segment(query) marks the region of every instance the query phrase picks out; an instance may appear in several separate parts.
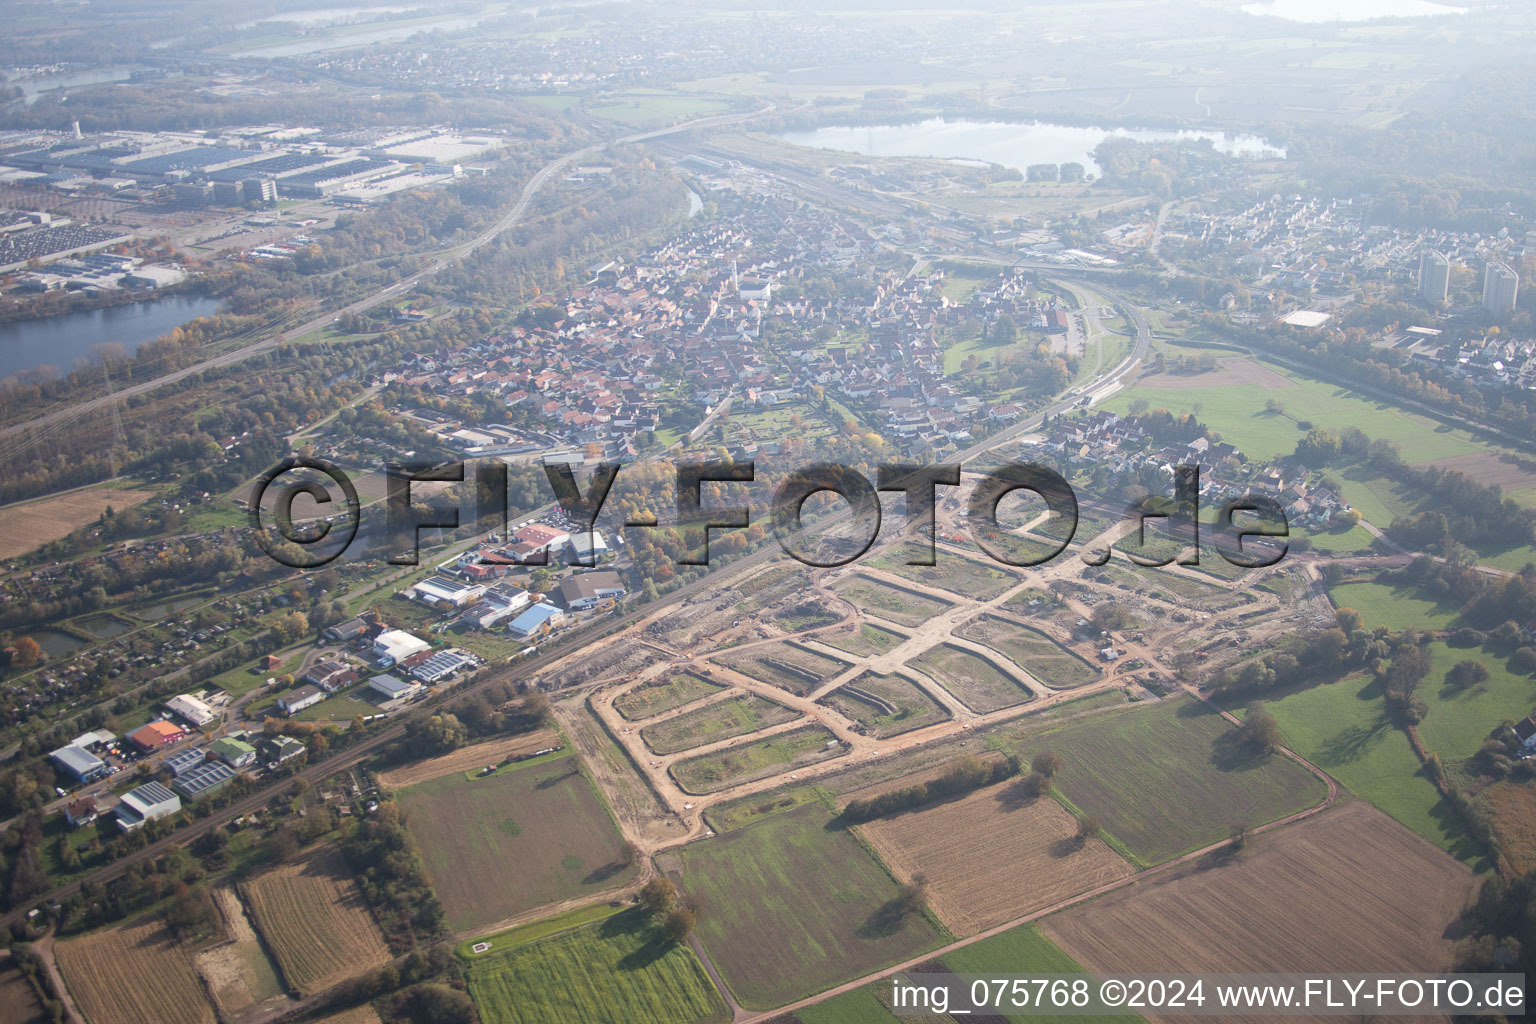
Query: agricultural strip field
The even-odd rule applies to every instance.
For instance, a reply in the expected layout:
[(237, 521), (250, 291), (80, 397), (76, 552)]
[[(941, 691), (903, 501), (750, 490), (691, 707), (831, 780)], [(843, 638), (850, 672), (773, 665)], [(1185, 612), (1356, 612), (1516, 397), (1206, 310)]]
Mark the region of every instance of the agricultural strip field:
[(1047, 797), (1021, 797), (1013, 781), (976, 790), (963, 798), (865, 823), (859, 828), (898, 877), (907, 880), (926, 875), (930, 908), (958, 936), (970, 935), (1131, 874), (1135, 869), (1097, 837), (1078, 844), (1074, 837), (1078, 820), (1059, 803)]
[(904, 589), (872, 577), (856, 574), (839, 580), (835, 587), (837, 592), (865, 612), (901, 626), (915, 626), (920, 625), (951, 607), (949, 603), (928, 595)]
[[(1471, 863), (1481, 858), (1482, 852), (1464, 831), (1457, 814), (1427, 778), (1404, 733), (1391, 722), (1379, 684), (1372, 678), (1352, 678), (1287, 695), (1265, 705), (1280, 726), (1287, 745), (1334, 777), (1349, 790), (1456, 857)], [(1432, 689), (1436, 683), (1426, 680), (1420, 690)]]
[(460, 774), (420, 784), (398, 793), (407, 826), (420, 849), (422, 861), (454, 931), (484, 929), (526, 910), (571, 897), (596, 894), (630, 881), (637, 869), (623, 865), (622, 837), (575, 756), (566, 756), (472, 780)]
[(1327, 796), (1326, 784), (1304, 768), (1281, 755), (1257, 755), (1242, 744), (1238, 731), (1216, 712), (1190, 698), (1173, 698), (1153, 706), (1131, 705), (1027, 736), (1018, 752), (1027, 760), (1044, 750), (1059, 753), (1064, 763), (1053, 785), (1082, 813), (1098, 816), (1104, 828), (1138, 860), (1150, 865), (1225, 838), (1238, 823), (1253, 827), (1319, 803)]
[(683, 847), (681, 889), (702, 902), (696, 935), (742, 1005), (758, 1009), (779, 1005), (910, 957), (940, 943), (941, 935), (926, 916), (914, 912), (899, 917), (891, 907), (898, 888), (884, 868), (847, 831), (828, 827), (833, 813), (818, 802), (770, 816), (756, 824)]
[(970, 650), (945, 643), (931, 648), (909, 660), (908, 664), (929, 676), (973, 711), (984, 714), (1033, 700), (1032, 692), (987, 658)]
[(668, 941), (650, 916), (636, 909), (474, 960), (467, 969), (469, 989), (484, 1024), (547, 1024), (554, 1021), (579, 1021), (583, 1024), (688, 1024), (729, 1019), (726, 1007), (690, 947)]
[(378, 773), (375, 778), (379, 785), (390, 790), (401, 789), (430, 779), (479, 769), (491, 764), (499, 764), (509, 758), (523, 755), (565, 743), (557, 729), (542, 729), (531, 733), (526, 733), (462, 747), (441, 756), (423, 760)]
[(157, 917), (139, 923), (104, 929), (82, 937), (58, 942), (55, 946), (56, 960), (70, 993), (91, 1024), (214, 1024), (216, 1017), (188, 956)]
[(116, 511), (126, 510), (154, 496), (154, 490), (93, 487), (64, 494), (8, 505), (0, 510), (0, 559), (11, 559), (27, 553), (45, 544), (66, 536), (75, 530), (97, 520), (109, 506)]
[(240, 887), (255, 925), (273, 955), (287, 985), (305, 996), (324, 990), (346, 978), (387, 962), (391, 956), (355, 883), (334, 847), (327, 846), (300, 860), (267, 871)]
[(315, 1020), (310, 1024), (379, 1024), (380, 1020), (378, 1013), (371, 1004), (365, 1004), (339, 1013)]
[(713, 660), (740, 673), (798, 695), (803, 695), (851, 668), (851, 663), (809, 649), (792, 641), (758, 645), (746, 650), (713, 655)]
[(718, 692), (723, 686), (688, 672), (674, 672), (644, 683), (614, 699), (613, 706), (618, 713), (629, 720), (645, 719)]
[(1397, 587), (1374, 583), (1348, 583), (1331, 587), (1328, 594), (1337, 608), (1349, 607), (1360, 613), (1367, 628), (1386, 627), (1395, 632), (1408, 628), (1423, 630), (1451, 628), (1462, 609), (1449, 603), (1438, 602), (1422, 596), (1415, 588)]
[(990, 565), (946, 551), (937, 552), (934, 566), (909, 565), (905, 563), (905, 545), (898, 545), (867, 563), (874, 567), (925, 585), (949, 591), (965, 597), (990, 601), (1021, 581), (1020, 577), (1013, 575), (994, 565)]
[(742, 745), (673, 763), (668, 772), (685, 792), (702, 795), (772, 775), (797, 767), (802, 767), (842, 755), (845, 751), (829, 730), (816, 724)]
[[(1035, 924), (1026, 924), (946, 954), (941, 960), (947, 969), (956, 974), (1016, 975), (1023, 969), (1037, 973), (1070, 974), (1087, 973), (1080, 964), (1043, 934)], [(1133, 1015), (1070, 1015), (1031, 1014), (1022, 1020), (1037, 1024), (1132, 1024), (1142, 1019)]]
[(986, 615), (966, 624), (957, 634), (993, 649), (1029, 672), (1033, 677), (1052, 689), (1065, 689), (1084, 685), (1099, 678), (1100, 673), (1097, 667), (1059, 644), (1047, 635), (1031, 627), (998, 616)]
[[(886, 738), (949, 719), (949, 714), (910, 679), (900, 675), (885, 675), (867, 671), (820, 699), (819, 703), (831, 707), (864, 726), (871, 736)], [(856, 696), (853, 690), (877, 699)]]
[(1126, 887), (1047, 919), (1042, 930), (1067, 953), (1091, 970), (1127, 972), (1366, 972), (1399, 973), (1443, 970), (1452, 960), (1452, 943), (1444, 933), (1474, 892), (1475, 874), (1362, 802), (1351, 802), (1259, 838), (1230, 861), (1203, 870), (1193, 865), (1160, 878)]
[(798, 712), (753, 693), (743, 692), (738, 695), (703, 706), (642, 729), (641, 738), (656, 754), (668, 754), (691, 749), (799, 718)]
[(858, 657), (877, 656), (887, 653), (905, 641), (906, 637), (893, 631), (865, 622), (858, 622), (852, 632), (839, 631), (834, 633), (824, 633), (817, 637), (818, 642), (847, 652)]

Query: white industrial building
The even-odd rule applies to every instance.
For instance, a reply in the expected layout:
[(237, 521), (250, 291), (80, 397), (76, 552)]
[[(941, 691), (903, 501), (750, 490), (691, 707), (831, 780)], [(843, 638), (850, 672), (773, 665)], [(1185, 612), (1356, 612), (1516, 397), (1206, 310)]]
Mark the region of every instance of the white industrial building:
[(371, 654), (379, 665), (386, 668), (394, 666), (415, 655), (431, 648), (428, 642), (402, 630), (385, 630), (375, 639)]
[(125, 832), (141, 827), (147, 822), (159, 819), (179, 812), (181, 808), (181, 799), (160, 782), (151, 782), (125, 793), (116, 808), (118, 827)]

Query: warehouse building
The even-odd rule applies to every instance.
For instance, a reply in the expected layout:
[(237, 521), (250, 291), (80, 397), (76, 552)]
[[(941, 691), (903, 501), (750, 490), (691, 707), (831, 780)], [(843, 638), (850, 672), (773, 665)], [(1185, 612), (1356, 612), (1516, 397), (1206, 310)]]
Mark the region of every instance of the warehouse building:
[(209, 761), (202, 766), (176, 778), (172, 786), (189, 799), (195, 800), (210, 795), (229, 783), (237, 775), (232, 768), (220, 761)]
[(116, 808), (118, 828), (125, 832), (142, 827), (146, 822), (156, 820), (177, 813), (181, 810), (180, 798), (159, 782), (151, 782), (125, 793)]

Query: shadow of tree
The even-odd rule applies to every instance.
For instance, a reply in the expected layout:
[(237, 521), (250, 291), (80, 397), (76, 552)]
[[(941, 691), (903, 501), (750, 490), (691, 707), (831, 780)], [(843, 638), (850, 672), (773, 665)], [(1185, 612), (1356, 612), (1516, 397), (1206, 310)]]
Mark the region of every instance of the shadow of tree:
[(874, 911), (859, 928), (856, 933), (861, 939), (874, 940), (889, 937), (900, 931), (904, 923), (908, 908), (905, 901), (898, 897), (887, 901)]
[(624, 870), (625, 865), (618, 861), (614, 861), (596, 868), (590, 872), (582, 879), (582, 883), (586, 885), (596, 884), (605, 881)]
[(1324, 766), (1334, 766), (1353, 762), (1364, 756), (1370, 748), (1381, 741), (1390, 731), (1390, 725), (1384, 716), (1378, 718), (1371, 726), (1355, 725), (1349, 726), (1324, 740), (1321, 745), (1316, 760)]
[(666, 955), (675, 944), (672, 940), (668, 938), (658, 929), (654, 936), (643, 945), (621, 958), (617, 964), (619, 970), (629, 971), (640, 970), (656, 962)]

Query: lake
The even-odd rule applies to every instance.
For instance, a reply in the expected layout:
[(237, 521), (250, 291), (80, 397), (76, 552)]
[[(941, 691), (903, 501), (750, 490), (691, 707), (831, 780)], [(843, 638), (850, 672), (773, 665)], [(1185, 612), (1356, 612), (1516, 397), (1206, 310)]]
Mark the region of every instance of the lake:
[(935, 118), (916, 123), (851, 127), (833, 126), (778, 135), (780, 139), (797, 145), (877, 156), (923, 157), (985, 161), (1023, 170), (1032, 163), (1081, 163), (1091, 173), (1101, 173), (1091, 154), (1100, 143), (1111, 137), (1157, 142), (1179, 139), (1204, 139), (1212, 141), (1218, 151), (1236, 156), (1284, 157), (1284, 151), (1253, 135), (1228, 136), (1214, 131), (1168, 131), (1109, 129), (1037, 122), (1025, 123), (987, 122)]
[(1425, 17), (1466, 13), (1464, 8), (1422, 0), (1264, 0), (1264, 2), (1246, 4), (1241, 8), (1245, 13), (1307, 23), (1344, 22), (1356, 22), (1389, 17)]
[(74, 312), (40, 319), (0, 324), (0, 378), (50, 364), (61, 372), (70, 372), (76, 359), (90, 358), (101, 345), (121, 343), (130, 354), (144, 343), (164, 335), (189, 320), (216, 313), (220, 300), (207, 297), (177, 296), (123, 306)]
[(108, 67), (27, 78), (6, 79), (3, 84), (20, 87), (23, 93), (23, 103), (29, 105), (45, 92), (62, 89), (72, 89), (87, 86), (128, 81), (138, 69), (133, 67)]

